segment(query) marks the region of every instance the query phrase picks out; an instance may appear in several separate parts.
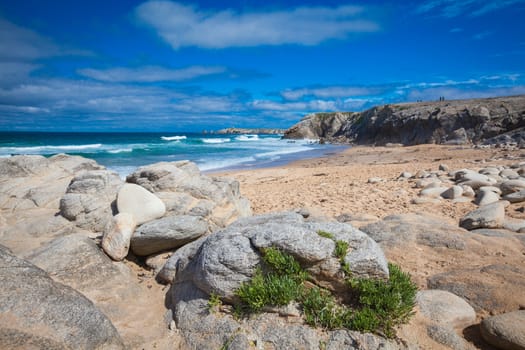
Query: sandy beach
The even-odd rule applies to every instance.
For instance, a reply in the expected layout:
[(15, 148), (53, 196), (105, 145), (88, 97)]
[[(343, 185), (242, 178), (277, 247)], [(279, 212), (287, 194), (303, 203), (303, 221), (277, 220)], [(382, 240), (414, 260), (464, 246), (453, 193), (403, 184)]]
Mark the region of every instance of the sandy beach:
[[(525, 152), (498, 148), (475, 148), (464, 146), (420, 145), (407, 147), (368, 147), (360, 146), (352, 147), (342, 152), (325, 157), (298, 161), (281, 167), (219, 173), (214, 175), (233, 177), (241, 183), (241, 193), (251, 201), (254, 214), (301, 208), (306, 208), (331, 218), (345, 213), (371, 215), (381, 218), (394, 214), (417, 212), (425, 212), (443, 216), (456, 222), (467, 212), (477, 207), (472, 203), (454, 203), (450, 201), (442, 201), (438, 204), (412, 204), (411, 200), (417, 196), (420, 189), (414, 187), (414, 183), (405, 179), (399, 179), (402, 172), (409, 172), (415, 175), (419, 170), (436, 171), (442, 163), (454, 171), (464, 168), (472, 169), (493, 166), (513, 164), (525, 160)], [(378, 177), (384, 181), (376, 183), (368, 183), (369, 178)], [(516, 212), (516, 218), (523, 216), (521, 212)]]

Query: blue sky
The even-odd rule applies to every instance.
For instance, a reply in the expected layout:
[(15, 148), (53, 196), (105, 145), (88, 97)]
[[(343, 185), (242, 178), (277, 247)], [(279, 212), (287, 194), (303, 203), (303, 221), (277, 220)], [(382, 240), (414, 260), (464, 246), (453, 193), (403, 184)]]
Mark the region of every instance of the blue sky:
[(0, 130), (86, 131), (197, 131), (231, 127), (289, 127), (308, 113), (323, 111), (360, 111), (379, 104), (424, 100), (453, 99), (525, 94), (525, 0), (451, 0), (342, 2), (333, 0), (303, 1), (247, 0), (234, 3), (215, 1), (124, 1), (0, 0)]

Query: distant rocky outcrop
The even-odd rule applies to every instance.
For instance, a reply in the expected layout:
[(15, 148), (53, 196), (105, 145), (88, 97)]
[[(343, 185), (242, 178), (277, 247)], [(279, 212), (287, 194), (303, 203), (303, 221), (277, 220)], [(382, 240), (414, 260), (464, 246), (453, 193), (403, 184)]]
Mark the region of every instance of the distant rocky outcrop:
[(286, 130), (287, 129), (267, 128), (224, 128), (226, 129), (222, 129), (215, 131), (209, 132), (212, 134), (284, 134)]
[(518, 96), (481, 99), (395, 104), (374, 107), (363, 112), (342, 112), (310, 114), (284, 132), (284, 138), (293, 139), (308, 138), (350, 143), (384, 145), (388, 143), (396, 143), (407, 145), (433, 143), (438, 144), (503, 143), (525, 144), (525, 95)]

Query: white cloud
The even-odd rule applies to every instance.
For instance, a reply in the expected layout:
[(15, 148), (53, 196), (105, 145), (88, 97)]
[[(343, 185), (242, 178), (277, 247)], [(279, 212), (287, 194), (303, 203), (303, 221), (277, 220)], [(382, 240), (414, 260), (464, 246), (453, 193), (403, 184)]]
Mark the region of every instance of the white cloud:
[(0, 86), (7, 86), (20, 83), (28, 79), (30, 73), (40, 67), (39, 65), (30, 63), (18, 62), (0, 62)]
[(199, 124), (215, 124), (218, 115), (230, 114), (232, 118), (242, 118), (236, 115), (248, 110), (244, 101), (239, 99), (236, 93), (222, 95), (209, 93), (196, 89), (182, 93), (170, 88), (151, 86), (140, 86), (61, 79), (32, 79), (31, 81), (14, 87), (0, 88), (0, 129), (21, 127), (32, 128), (31, 121), (48, 129), (70, 126), (74, 128), (122, 128), (160, 129), (166, 126), (177, 127), (184, 123), (190, 127)]
[(506, 86), (518, 84), (524, 79), (522, 79), (523, 75), (518, 73), (501, 73), (503, 74), (488, 75), (480, 77), (480, 81), (482, 81), (487, 84), (491, 84), (491, 86)]
[(311, 96), (319, 98), (346, 98), (354, 96), (362, 96), (366, 95), (375, 94), (381, 90), (377, 87), (365, 87), (343, 86), (328, 86), (326, 87), (310, 88), (288, 89), (281, 92), (282, 97), (288, 100), (298, 100), (304, 97)]
[(345, 99), (343, 102), (343, 110), (348, 111), (355, 111), (362, 110), (365, 106), (369, 106), (372, 104), (382, 104), (380, 103), (384, 100), (380, 97), (376, 97), (372, 98), (363, 99), (357, 98), (353, 98)]
[(172, 81), (182, 81), (194, 79), (199, 77), (224, 73), (227, 68), (216, 66), (193, 66), (177, 69), (172, 69), (156, 66), (147, 66), (138, 68), (122, 68), (122, 67), (107, 69), (104, 70), (87, 68), (78, 70), (79, 74), (96, 80), (110, 82), (149, 82)]
[(518, 85), (520, 86), (504, 87), (481, 87), (474, 89), (462, 89), (450, 87), (445, 87), (416, 90), (409, 91), (408, 98), (411, 100), (426, 100), (428, 101), (437, 100), (441, 95), (447, 99), (461, 99), (482, 98), (486, 98), (502, 96), (508, 96), (525, 94), (525, 85)]
[(502, 8), (509, 7), (518, 4), (525, 4), (525, 1), (521, 0), (501, 0), (497, 1), (488, 1), (479, 8), (473, 12), (472, 13), (473, 16), (478, 16), (486, 14)]
[(19, 60), (30, 60), (57, 55), (60, 51), (58, 47), (50, 40), (32, 31), (16, 25), (3, 19), (0, 19), (0, 47), (2, 48), (0, 51), (0, 59), (4, 60), (8, 59)]
[(430, 13), (441, 17), (452, 18), (464, 15), (468, 15), (474, 17), (484, 15), (501, 9), (510, 7), (519, 4), (525, 4), (525, 0), (430, 0), (423, 3), (416, 8), (416, 13), (423, 14), (428, 14)]
[(254, 12), (238, 13), (231, 10), (225, 10), (213, 13), (201, 10), (194, 7), (168, 1), (149, 1), (137, 7), (136, 14), (141, 21), (153, 27), (163, 39), (169, 43), (174, 49), (187, 46), (195, 46), (205, 48), (249, 47), (264, 45), (279, 45), (288, 44), (315, 45), (330, 39), (344, 39), (353, 33), (374, 32), (379, 30), (379, 25), (373, 21), (356, 17), (364, 12), (364, 8), (357, 6), (341, 6), (336, 8), (320, 7), (301, 7), (293, 9), (269, 12)]
[(458, 80), (447, 80), (439, 82), (427, 82), (411, 83), (396, 87), (399, 89), (405, 90), (409, 89), (418, 88), (425, 88), (446, 87), (464, 85), (474, 85), (479, 84), (482, 77), (478, 79)]
[(282, 112), (296, 112), (299, 114), (309, 113), (313, 111), (317, 112), (328, 111), (336, 111), (345, 109), (345, 105), (342, 101), (334, 100), (326, 100), (316, 99), (318, 100), (313, 100), (297, 102), (288, 102), (268, 100), (255, 100), (249, 103), (249, 107), (255, 110)]
[(45, 114), (50, 112), (50, 110), (46, 108), (42, 108), (31, 106), (20, 106), (4, 105), (0, 105), (0, 111), (4, 113), (10, 113), (14, 112), (19, 113), (37, 114)]

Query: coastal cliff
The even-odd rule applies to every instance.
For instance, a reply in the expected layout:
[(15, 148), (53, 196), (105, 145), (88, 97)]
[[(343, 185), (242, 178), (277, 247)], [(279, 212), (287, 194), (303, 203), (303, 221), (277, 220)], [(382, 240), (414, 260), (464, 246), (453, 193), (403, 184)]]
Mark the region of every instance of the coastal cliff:
[(398, 143), (406, 145), (427, 144), (447, 144), (492, 143), (513, 142), (518, 144), (525, 142), (525, 95), (508, 97), (396, 104), (379, 106), (360, 112), (313, 113), (307, 116), (284, 133), (284, 138), (290, 139), (311, 138), (368, 145), (372, 144), (381, 145), (388, 143)]

